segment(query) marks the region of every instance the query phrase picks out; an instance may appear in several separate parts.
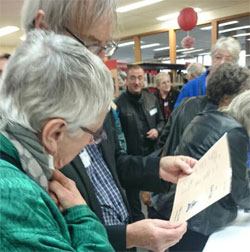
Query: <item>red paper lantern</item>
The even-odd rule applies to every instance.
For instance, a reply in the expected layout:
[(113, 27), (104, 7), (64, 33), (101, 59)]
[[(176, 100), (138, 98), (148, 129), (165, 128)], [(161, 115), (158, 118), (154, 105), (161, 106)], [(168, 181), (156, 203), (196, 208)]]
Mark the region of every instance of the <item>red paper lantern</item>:
[(185, 8), (181, 10), (179, 15), (178, 18), (178, 23), (181, 29), (185, 31), (189, 31), (193, 29), (196, 26), (198, 18), (197, 14), (194, 9), (189, 7), (190, 8)]

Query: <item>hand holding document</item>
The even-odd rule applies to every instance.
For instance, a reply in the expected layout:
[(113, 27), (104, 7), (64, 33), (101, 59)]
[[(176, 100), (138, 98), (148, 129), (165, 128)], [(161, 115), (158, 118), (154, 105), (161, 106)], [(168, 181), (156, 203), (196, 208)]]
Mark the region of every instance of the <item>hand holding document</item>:
[(207, 207), (220, 199), (230, 193), (231, 189), (232, 170), (230, 160), (230, 154), (227, 139), (227, 134), (226, 134), (218, 140), (197, 163), (194, 167), (191, 175), (180, 178), (177, 184), (173, 208), (170, 221), (175, 222), (181, 222), (189, 219)]

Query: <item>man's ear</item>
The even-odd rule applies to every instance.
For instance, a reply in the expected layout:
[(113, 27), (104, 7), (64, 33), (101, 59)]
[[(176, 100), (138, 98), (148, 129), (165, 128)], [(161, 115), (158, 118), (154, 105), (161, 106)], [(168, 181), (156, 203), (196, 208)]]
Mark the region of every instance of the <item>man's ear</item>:
[(45, 12), (42, 10), (40, 9), (36, 12), (34, 21), (35, 23), (35, 28), (42, 29), (47, 29), (47, 25), (45, 19)]
[(43, 128), (41, 136), (42, 144), (48, 152), (50, 154), (53, 156), (55, 156), (58, 150), (58, 147), (61, 143), (65, 137), (65, 135), (67, 132), (67, 128), (66, 123), (63, 119), (57, 118), (58, 119), (53, 119), (48, 121)]

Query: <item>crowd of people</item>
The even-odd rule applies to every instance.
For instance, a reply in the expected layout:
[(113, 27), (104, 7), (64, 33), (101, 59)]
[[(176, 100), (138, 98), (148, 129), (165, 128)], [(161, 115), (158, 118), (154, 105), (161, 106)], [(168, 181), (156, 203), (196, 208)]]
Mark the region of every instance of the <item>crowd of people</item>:
[[(114, 91), (111, 74), (103, 62), (105, 56), (112, 56), (118, 45), (110, 39), (117, 26), (117, 20), (114, 0), (49, 0), (25, 0), (22, 11), (22, 23), (27, 37), (11, 56), (7, 54), (0, 58), (1, 73), (0, 86), (0, 188), (1, 201), (0, 208), (1, 219), (0, 251), (106, 251), (135, 251), (136, 246), (152, 251), (202, 251), (210, 235), (236, 218), (238, 205), (250, 196), (249, 179), (247, 175), (247, 167), (250, 127), (250, 71), (237, 65), (240, 51), (240, 44), (231, 37), (219, 39), (211, 49), (212, 65), (207, 71), (200, 63), (191, 64), (187, 69), (189, 81), (180, 92), (172, 88), (170, 74), (160, 72), (156, 78), (157, 93), (153, 94), (144, 89), (145, 77), (143, 68), (139, 65), (129, 65), (125, 81), (126, 90), (113, 102)], [(233, 173), (231, 193), (207, 208), (186, 222), (174, 223), (169, 221), (177, 183), (180, 176), (190, 175), (195, 164), (225, 132), (227, 132)], [(148, 218), (143, 214), (140, 195), (147, 206)]]

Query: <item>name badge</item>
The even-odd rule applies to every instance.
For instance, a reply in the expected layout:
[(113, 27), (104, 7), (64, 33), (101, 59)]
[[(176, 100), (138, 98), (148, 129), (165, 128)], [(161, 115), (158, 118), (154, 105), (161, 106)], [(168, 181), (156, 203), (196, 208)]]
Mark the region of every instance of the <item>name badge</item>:
[(85, 167), (86, 168), (90, 166), (91, 164), (91, 159), (86, 150), (85, 149), (80, 153), (79, 157), (80, 156), (82, 162)]
[(168, 102), (164, 102), (164, 107), (168, 106)]
[(154, 108), (149, 111), (149, 112), (151, 116), (155, 115), (157, 112), (157, 108)]

